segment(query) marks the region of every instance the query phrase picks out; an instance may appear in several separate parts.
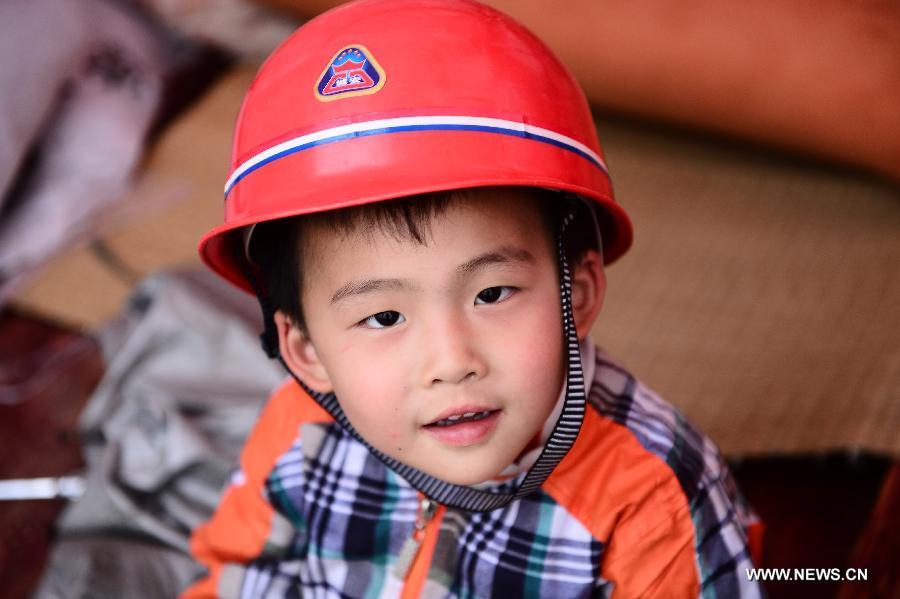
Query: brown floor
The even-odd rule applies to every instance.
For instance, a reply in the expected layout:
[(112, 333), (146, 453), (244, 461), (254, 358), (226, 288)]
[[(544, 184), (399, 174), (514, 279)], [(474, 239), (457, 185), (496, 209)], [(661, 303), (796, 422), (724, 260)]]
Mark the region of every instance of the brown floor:
[[(777, 457), (747, 460), (733, 464), (735, 477), (766, 525), (762, 566), (777, 568), (869, 568), (867, 583), (813, 582), (800, 583), (774, 582), (766, 585), (770, 598), (871, 598), (900, 599), (900, 462), (877, 456), (836, 454), (825, 456)], [(83, 466), (75, 431), (78, 414), (103, 371), (98, 345), (92, 340), (21, 314), (0, 313), (0, 448), (0, 479), (57, 475), (75, 472)], [(0, 501), (0, 587), (8, 598), (26, 597), (39, 579), (53, 538), (53, 526), (63, 506), (63, 501)]]

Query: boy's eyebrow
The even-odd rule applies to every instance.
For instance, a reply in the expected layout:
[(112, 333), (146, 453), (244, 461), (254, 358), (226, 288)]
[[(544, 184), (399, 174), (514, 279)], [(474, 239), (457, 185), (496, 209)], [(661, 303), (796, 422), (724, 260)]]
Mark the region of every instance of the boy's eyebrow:
[(461, 274), (467, 274), (477, 270), (485, 266), (493, 264), (503, 264), (513, 262), (522, 262), (530, 264), (534, 264), (536, 261), (533, 255), (528, 251), (524, 249), (510, 246), (503, 246), (493, 251), (482, 254), (458, 266), (457, 271)]
[[(491, 264), (504, 264), (514, 262), (522, 262), (532, 264), (536, 261), (533, 255), (527, 250), (510, 246), (504, 246), (477, 256), (458, 266), (457, 271), (461, 274), (467, 274)], [(337, 289), (331, 298), (330, 303), (334, 304), (352, 296), (389, 289), (394, 290), (412, 287), (408, 281), (401, 279), (365, 279), (351, 281)]]
[(369, 293), (386, 289), (402, 289), (410, 286), (408, 282), (400, 279), (366, 279), (362, 280), (351, 281), (337, 289), (331, 298), (330, 303), (334, 304), (351, 296)]

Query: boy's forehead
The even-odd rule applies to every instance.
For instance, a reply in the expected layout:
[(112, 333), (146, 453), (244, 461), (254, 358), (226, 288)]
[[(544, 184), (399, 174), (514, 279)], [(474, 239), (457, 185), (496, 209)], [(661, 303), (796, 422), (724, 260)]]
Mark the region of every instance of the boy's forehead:
[(422, 240), (417, 240), (400, 226), (386, 226), (384, 218), (364, 214), (343, 226), (337, 226), (332, 222), (310, 219), (300, 225), (300, 249), (306, 274), (328, 264), (349, 259), (368, 262), (374, 254), (384, 251), (391, 252), (396, 259), (427, 249), (433, 250), (425, 253), (438, 258), (444, 249), (459, 254), (475, 254), (487, 247), (509, 247), (510, 242), (518, 244), (522, 249), (535, 253), (548, 246), (549, 237), (535, 191), (527, 188), (478, 188), (455, 194), (438, 210), (428, 213), (419, 222), (422, 232)]

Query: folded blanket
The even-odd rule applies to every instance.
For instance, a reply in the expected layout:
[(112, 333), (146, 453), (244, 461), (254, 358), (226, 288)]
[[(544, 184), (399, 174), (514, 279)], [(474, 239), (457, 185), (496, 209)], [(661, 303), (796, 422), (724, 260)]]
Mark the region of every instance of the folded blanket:
[(284, 376), (279, 366), (265, 357), (256, 338), (258, 314), (254, 301), (203, 271), (162, 273), (143, 282), (131, 299), (126, 314), (99, 334), (108, 367), (80, 420), (87, 465), (87, 483), (84, 496), (69, 506), (60, 521), (59, 539), (37, 593), (38, 597), (110, 597), (173, 596), (200, 572), (186, 553), (190, 528), (209, 517), (263, 401)]

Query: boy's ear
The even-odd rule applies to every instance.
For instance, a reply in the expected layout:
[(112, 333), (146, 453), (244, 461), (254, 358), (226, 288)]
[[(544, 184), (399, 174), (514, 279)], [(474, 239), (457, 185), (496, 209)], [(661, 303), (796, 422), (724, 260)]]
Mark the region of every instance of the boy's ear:
[(313, 390), (322, 393), (334, 391), (329, 377), (322, 363), (319, 359), (312, 343), (307, 334), (289, 317), (280, 311), (275, 311), (274, 318), (278, 333), (279, 346), (281, 355), (288, 368), (308, 386)]
[(581, 341), (588, 335), (603, 305), (605, 295), (606, 281), (602, 258), (596, 250), (591, 249), (587, 251), (575, 265), (573, 270), (572, 285), (572, 308), (578, 337)]

